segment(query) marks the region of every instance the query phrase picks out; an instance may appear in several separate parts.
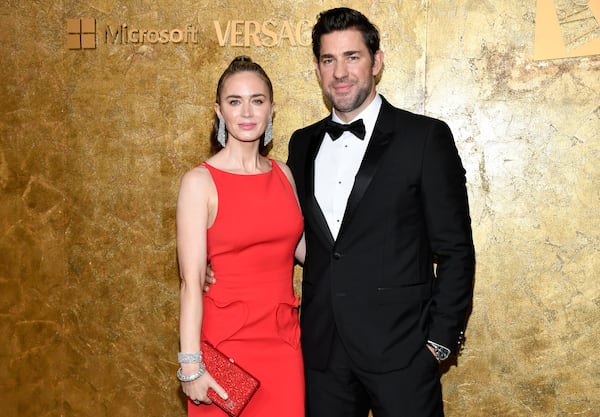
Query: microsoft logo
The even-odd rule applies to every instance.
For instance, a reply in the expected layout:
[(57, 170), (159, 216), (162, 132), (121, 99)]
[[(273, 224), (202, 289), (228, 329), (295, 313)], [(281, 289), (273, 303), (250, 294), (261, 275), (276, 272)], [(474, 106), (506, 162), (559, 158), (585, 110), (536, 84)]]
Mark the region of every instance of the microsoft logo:
[(81, 19), (67, 19), (67, 49), (96, 49), (96, 21), (92, 18), (83, 18)]
[[(183, 27), (168, 28), (160, 27), (139, 27), (122, 23), (118, 25), (105, 24), (100, 21), (101, 30), (99, 39), (96, 32), (98, 23), (95, 18), (68, 18), (66, 22), (66, 45), (69, 50), (84, 50), (97, 49), (101, 44), (108, 45), (163, 45), (198, 44), (203, 41), (202, 21), (199, 25), (187, 24)], [(247, 47), (253, 46), (278, 47), (287, 42), (292, 46), (310, 46), (310, 23), (306, 18), (296, 22), (289, 20), (271, 20), (261, 21), (229, 20), (223, 27), (217, 19), (213, 23), (220, 46)]]

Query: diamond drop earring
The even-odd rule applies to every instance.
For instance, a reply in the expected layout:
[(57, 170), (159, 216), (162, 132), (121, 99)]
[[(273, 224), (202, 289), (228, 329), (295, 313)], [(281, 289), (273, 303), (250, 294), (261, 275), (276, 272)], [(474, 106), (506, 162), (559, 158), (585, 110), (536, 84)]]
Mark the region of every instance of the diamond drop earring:
[(218, 129), (217, 136), (217, 140), (222, 147), (225, 147), (226, 143), (225, 120), (220, 116), (219, 117)]
[(263, 143), (265, 147), (266, 146), (272, 141), (273, 137), (273, 133), (272, 128), (273, 128), (272, 123), (272, 117), (269, 117), (268, 123), (264, 134), (264, 139)]

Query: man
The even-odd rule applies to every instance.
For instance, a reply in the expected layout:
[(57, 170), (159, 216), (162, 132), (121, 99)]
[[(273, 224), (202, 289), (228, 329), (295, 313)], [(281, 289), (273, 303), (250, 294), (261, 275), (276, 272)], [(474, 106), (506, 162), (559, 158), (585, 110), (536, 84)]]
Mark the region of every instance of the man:
[(292, 169), (305, 219), (306, 259), (303, 267), (301, 333), (305, 364), (307, 417), (366, 417), (371, 408), (375, 417), (443, 417), (439, 362), (456, 352), (461, 341), (466, 314), (472, 298), (474, 256), (464, 171), (449, 128), (444, 122), (395, 108), (376, 92), (376, 78), (382, 69), (384, 56), (379, 47), (379, 33), (366, 17), (351, 8), (336, 8), (320, 14), (312, 35), (315, 68), (323, 93), (334, 109), (329, 117), (295, 132), (290, 140), (288, 164)]

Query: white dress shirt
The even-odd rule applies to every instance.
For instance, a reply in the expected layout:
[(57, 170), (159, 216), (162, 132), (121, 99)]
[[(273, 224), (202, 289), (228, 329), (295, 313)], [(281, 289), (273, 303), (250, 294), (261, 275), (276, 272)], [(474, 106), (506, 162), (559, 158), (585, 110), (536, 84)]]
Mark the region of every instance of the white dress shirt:
[[(315, 160), (315, 196), (328, 225), (334, 239), (338, 236), (348, 199), (354, 183), (356, 175), (364, 157), (368, 145), (381, 107), (382, 100), (378, 93), (368, 107), (349, 123), (362, 118), (366, 133), (363, 141), (350, 132), (346, 131), (334, 142), (326, 133)], [(339, 123), (343, 123), (336, 114), (334, 109), (332, 115), (332, 120)]]

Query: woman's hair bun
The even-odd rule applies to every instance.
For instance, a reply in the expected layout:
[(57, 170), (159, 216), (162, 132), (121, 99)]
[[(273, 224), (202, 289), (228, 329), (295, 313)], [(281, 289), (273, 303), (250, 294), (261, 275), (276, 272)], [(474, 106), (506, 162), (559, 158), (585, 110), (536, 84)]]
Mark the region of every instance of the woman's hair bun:
[(251, 58), (249, 56), (245, 56), (241, 55), (243, 56), (238, 56), (234, 58), (233, 62), (249, 62), (249, 63), (253, 62)]

